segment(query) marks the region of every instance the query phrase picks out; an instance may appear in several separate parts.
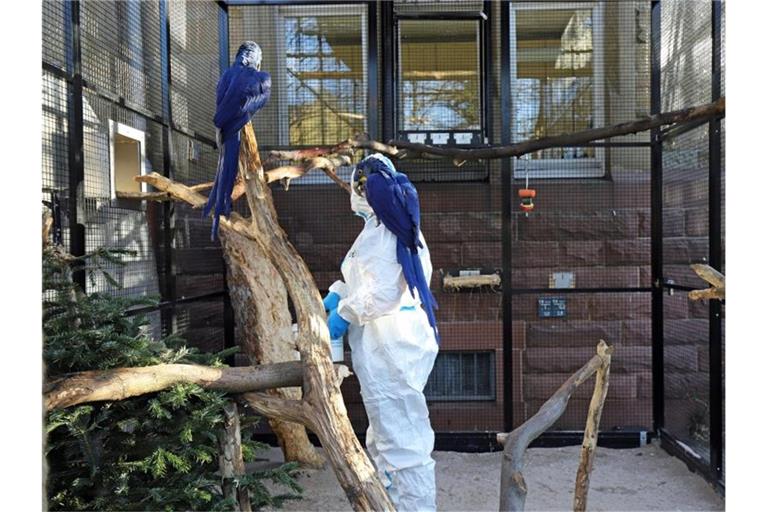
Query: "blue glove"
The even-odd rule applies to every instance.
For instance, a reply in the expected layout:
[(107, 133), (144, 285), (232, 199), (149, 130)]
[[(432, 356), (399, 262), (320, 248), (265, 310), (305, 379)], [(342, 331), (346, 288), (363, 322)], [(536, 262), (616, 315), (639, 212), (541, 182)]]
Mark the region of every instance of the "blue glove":
[(328, 320), (328, 326), (331, 339), (336, 339), (340, 338), (344, 335), (348, 328), (349, 322), (344, 319), (339, 315), (335, 309), (329, 314)]
[(329, 292), (323, 300), (323, 304), (326, 311), (332, 311), (337, 308), (340, 300), (340, 296), (334, 292)]

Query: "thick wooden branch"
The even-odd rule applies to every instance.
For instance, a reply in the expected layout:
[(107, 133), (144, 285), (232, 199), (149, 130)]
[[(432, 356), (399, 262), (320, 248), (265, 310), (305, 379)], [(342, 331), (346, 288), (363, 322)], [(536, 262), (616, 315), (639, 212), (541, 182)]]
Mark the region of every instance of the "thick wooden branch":
[(517, 157), (543, 149), (580, 144), (636, 133), (667, 125), (719, 118), (725, 115), (725, 98), (720, 98), (718, 101), (708, 104), (671, 112), (663, 113), (616, 125), (537, 139), (532, 139), (506, 146), (491, 146), (486, 148), (466, 149), (433, 146), (398, 140), (390, 141), (389, 144), (401, 150), (408, 150), (416, 153), (436, 155), (445, 158), (453, 159), (455, 164), (459, 165), (466, 161), (488, 159)]
[(340, 179), (336, 173), (336, 168), (342, 166), (350, 165), (351, 161), (350, 157), (345, 155), (329, 155), (315, 157), (308, 160), (301, 166), (283, 166), (272, 169), (266, 172), (267, 183), (271, 183), (277, 181), (282, 181), (285, 188), (287, 190), (292, 179), (300, 178), (311, 171), (317, 169), (322, 171), (341, 187), (349, 193), (352, 193), (349, 184)]
[(53, 227), (54, 221), (53, 217), (49, 209), (44, 209), (42, 215), (42, 246), (44, 250), (50, 243), (50, 234)]
[(297, 403), (262, 395), (254, 405), (267, 415), (287, 414), (290, 420), (302, 422), (317, 434), (342, 488), (355, 510), (376, 510), (393, 511), (394, 508), (371, 463), (360, 445), (349, 421), (343, 399), (337, 383), (337, 374), (330, 359), (330, 340), (322, 300), (309, 268), (292, 245), (279, 224), (269, 188), (266, 182), (252, 126), (248, 123), (241, 132), (241, 145), (240, 164), (245, 176), (246, 192), (251, 213), (251, 234), (281, 276), (295, 309), (298, 326), (297, 348), (305, 365), (304, 384), (305, 393), (302, 401)]
[(612, 350), (602, 340), (597, 348), (598, 354), (602, 359), (602, 363), (596, 373), (596, 379), (594, 389), (589, 408), (580, 455), (580, 462), (577, 471), (574, 498), (574, 512), (585, 512), (586, 510), (590, 478), (596, 449), (599, 425), (602, 412), (607, 394)]
[(162, 390), (179, 383), (195, 383), (207, 389), (213, 389), (233, 393), (241, 393), (282, 387), (301, 386), (303, 381), (303, 365), (299, 361), (249, 367), (214, 367), (180, 364), (169, 364), (132, 368), (124, 368), (101, 371), (89, 371), (72, 374), (51, 381), (44, 387), (44, 401), (46, 410), (58, 409), (89, 402), (120, 400)]
[(500, 511), (523, 511), (524, 507), (527, 489), (522, 473), (525, 451), (531, 442), (552, 426), (564, 412), (571, 396), (577, 387), (588, 379), (605, 364), (606, 356), (611, 354), (612, 350), (602, 339), (597, 348), (598, 353), (568, 379), (541, 407), (536, 414), (508, 435), (497, 435), (497, 441), (504, 443), (501, 474)]
[(691, 300), (704, 300), (708, 299), (725, 300), (725, 276), (721, 273), (710, 266), (705, 264), (691, 264), (691, 268), (701, 279), (709, 283), (711, 287), (706, 289), (689, 291), (688, 298)]

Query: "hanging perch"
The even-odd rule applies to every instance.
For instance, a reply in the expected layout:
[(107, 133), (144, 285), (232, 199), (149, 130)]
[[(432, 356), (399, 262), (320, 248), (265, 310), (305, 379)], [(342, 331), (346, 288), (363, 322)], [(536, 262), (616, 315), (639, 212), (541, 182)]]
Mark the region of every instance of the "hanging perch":
[(702, 279), (710, 284), (711, 288), (690, 291), (687, 297), (691, 300), (705, 300), (710, 299), (721, 300), (725, 300), (725, 276), (721, 273), (710, 266), (705, 264), (691, 264), (691, 269)]

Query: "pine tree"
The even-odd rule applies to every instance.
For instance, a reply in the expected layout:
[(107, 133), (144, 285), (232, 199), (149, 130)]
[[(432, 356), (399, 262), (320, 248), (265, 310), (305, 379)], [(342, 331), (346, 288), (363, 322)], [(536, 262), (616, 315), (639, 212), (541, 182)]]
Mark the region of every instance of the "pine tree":
[[(46, 415), (48, 477), (47, 492), (48, 505), (51, 510), (228, 510), (235, 506), (222, 495), (218, 467), (218, 433), (223, 421), (222, 409), (228, 398), (221, 392), (205, 390), (198, 385), (180, 384), (158, 393), (119, 401), (88, 404), (50, 412)], [(157, 299), (118, 297), (109, 293), (85, 293), (71, 280), (71, 265), (81, 264), (91, 279), (101, 273), (112, 288), (118, 285), (104, 270), (105, 262), (120, 264), (127, 251), (100, 250), (77, 259), (55, 247), (45, 249), (43, 257), (43, 354), (48, 378), (79, 371), (144, 366), (165, 363), (191, 363), (219, 366), (230, 353), (205, 354), (186, 346), (177, 335), (154, 340), (147, 333), (148, 320), (141, 315), (126, 315), (130, 308), (155, 304)], [(265, 506), (278, 507), (286, 500), (299, 498), (301, 490), (295, 481), (296, 465), (286, 464), (276, 469), (248, 474), (237, 482), (250, 490), (254, 510)], [(242, 417), (243, 455), (247, 462), (266, 447), (249, 439), (248, 432), (255, 422)], [(271, 494), (270, 489), (285, 489), (283, 494)]]

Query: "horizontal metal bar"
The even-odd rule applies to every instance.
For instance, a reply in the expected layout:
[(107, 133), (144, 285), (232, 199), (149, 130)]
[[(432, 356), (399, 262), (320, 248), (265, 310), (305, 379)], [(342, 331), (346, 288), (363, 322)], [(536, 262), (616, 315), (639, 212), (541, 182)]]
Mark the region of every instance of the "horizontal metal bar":
[(67, 71), (60, 68), (44, 61), (42, 61), (42, 69), (52, 74), (58, 78), (63, 79), (67, 81), (71, 81), (72, 77)]
[[(451, 451), (469, 453), (479, 453), (501, 451), (502, 447), (496, 440), (497, 431), (479, 431), (475, 432), (435, 432), (435, 444), (434, 449), (440, 451)], [(653, 437), (652, 433), (636, 430), (614, 431), (598, 432), (597, 445), (608, 448), (632, 448), (639, 447), (644, 433), (646, 440)], [(580, 445), (583, 441), (583, 431), (552, 431), (543, 433), (531, 443), (530, 447), (558, 447)], [(252, 435), (252, 439), (277, 447), (277, 440), (275, 434), (271, 432), (258, 432)], [(310, 441), (316, 446), (321, 446), (317, 437), (314, 433), (308, 433)], [(364, 444), (365, 440), (365, 432), (357, 432), (356, 434), (360, 442)]]
[(698, 458), (691, 454), (689, 450), (680, 445), (681, 441), (665, 428), (659, 428), (659, 436), (661, 447), (671, 455), (679, 459), (685, 463), (689, 470), (699, 474), (712, 484), (717, 492), (724, 496), (725, 489), (722, 481), (715, 478), (710, 469), (709, 462), (704, 459), (704, 457)]
[[(229, 6), (268, 6), (272, 5), (276, 6), (287, 5), (323, 5), (316, 0), (223, 0)], [(327, 2), (330, 4), (360, 4), (369, 3), (365, 0), (338, 0), (331, 2)]]
[(691, 291), (701, 289), (695, 287), (684, 285), (675, 284), (675, 283), (664, 282), (662, 286), (662, 288), (667, 289), (685, 291)]
[(131, 309), (125, 312), (126, 316), (132, 316), (145, 313), (157, 311), (183, 304), (198, 302), (211, 299), (219, 298), (223, 296), (225, 292), (222, 290), (205, 294), (188, 297), (182, 297), (175, 300), (161, 302), (156, 305)]
[(487, 20), (487, 15), (480, 10), (478, 11), (454, 12), (432, 12), (410, 13), (399, 13), (395, 12), (395, 20), (422, 20), (426, 21), (435, 20)]
[(561, 294), (598, 293), (648, 293), (652, 291), (652, 287), (585, 287), (583, 288), (512, 288), (508, 291), (516, 295), (533, 294)]

